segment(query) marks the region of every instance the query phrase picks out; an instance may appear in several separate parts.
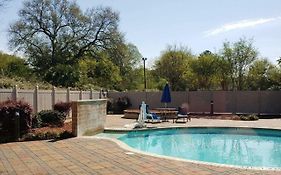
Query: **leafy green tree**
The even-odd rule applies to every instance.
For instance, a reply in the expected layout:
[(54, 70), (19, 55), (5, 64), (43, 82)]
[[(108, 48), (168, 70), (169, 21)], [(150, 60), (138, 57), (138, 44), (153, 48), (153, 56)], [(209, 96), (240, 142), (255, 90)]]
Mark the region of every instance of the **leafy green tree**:
[(81, 60), (79, 64), (80, 78), (79, 84), (80, 88), (89, 87), (96, 87), (100, 87), (112, 89), (116, 89), (118, 84), (121, 80), (121, 79), (118, 67), (112, 63), (109, 59), (104, 56), (106, 55), (100, 55), (104, 58), (102, 58), (98, 60), (91, 59), (87, 59)]
[[(157, 72), (154, 70), (147, 69), (146, 71), (147, 77), (147, 89), (154, 90), (163, 90), (163, 88), (167, 82), (167, 80), (157, 75)], [(143, 86), (142, 84), (142, 88), (143, 90)]]
[(281, 66), (281, 56), (277, 61), (280, 66)]
[(139, 51), (137, 47), (131, 43), (126, 43), (123, 38), (117, 43), (113, 43), (116, 45), (110, 49), (106, 51), (106, 53), (110, 59), (119, 69), (120, 75), (122, 79), (119, 83), (118, 85), (118, 89), (121, 90), (125, 90), (136, 89), (138, 85), (136, 84), (139, 83), (137, 79), (140, 75), (137, 69), (141, 60), (142, 56)]
[(56, 64), (56, 65), (47, 70), (45, 74), (45, 80), (53, 85), (57, 86), (70, 87), (75, 87), (77, 83), (79, 80), (79, 75), (78, 66), (77, 64), (71, 65), (60, 64)]
[(216, 78), (220, 86), (220, 89), (225, 91), (229, 90), (229, 87), (231, 83), (231, 65), (229, 61), (220, 56), (218, 56), (217, 70), (216, 74)]
[(190, 66), (191, 66), (192, 71), (194, 74), (194, 76), (196, 79), (198, 87), (196, 88), (203, 89), (208, 89), (208, 90), (215, 86), (215, 81), (218, 69), (219, 64), (218, 66), (219, 61), (218, 56), (214, 54), (207, 50), (200, 54), (198, 58), (193, 60)]
[(247, 77), (247, 83), (248, 89), (253, 90), (259, 90), (257, 89), (265, 90), (270, 88), (271, 86), (268, 75), (268, 73), (275, 67), (265, 59), (259, 59), (261, 60), (257, 60), (250, 66), (249, 71)]
[(13, 55), (11, 55), (5, 54), (0, 52), (0, 75), (3, 77), (21, 77), (29, 79), (33, 76), (33, 72), (31, 68), (30, 68), (25, 60)]
[(0, 8), (1, 8), (9, 1), (11, 0), (0, 0)]
[(268, 70), (268, 78), (271, 85), (270, 89), (275, 90), (281, 90), (281, 69), (280, 67), (274, 66), (272, 69)]
[(189, 64), (189, 63), (193, 58), (194, 57), (191, 53), (191, 51), (185, 48), (181, 47), (180, 48), (176, 46), (168, 46), (168, 48), (163, 52), (162, 53), (160, 57), (156, 62), (155, 67), (156, 74), (160, 77), (166, 80), (170, 83), (171, 87), (172, 90), (176, 91), (181, 90), (185, 90), (185, 89), (190, 87), (190, 85), (186, 77), (188, 71), (190, 71)]
[[(61, 80), (67, 79), (65, 75), (61, 71), (65, 69), (70, 75), (70, 66), (78, 66), (78, 61), (85, 56), (90, 56), (94, 58), (100, 52), (109, 48), (112, 44), (119, 34), (118, 28), (119, 16), (117, 13), (108, 8), (99, 7), (90, 9), (85, 12), (82, 12), (78, 5), (74, 1), (62, 0), (28, 0), (24, 2), (23, 7), (19, 12), (19, 20), (10, 26), (10, 40), (9, 42), (12, 48), (22, 52), (29, 58), (29, 62), (37, 73), (42, 76), (48, 81), (61, 85), (74, 85), (77, 76), (70, 76), (71, 82), (60, 84)], [(50, 70), (59, 72), (53, 74), (57, 76), (50, 75)], [(63, 64), (67, 67), (62, 68)]]
[(231, 73), (232, 89), (236, 89), (241, 90), (245, 89), (245, 80), (246, 74), (250, 65), (257, 59), (258, 52), (257, 52), (256, 48), (253, 47), (252, 40), (248, 40), (244, 38), (242, 38), (238, 41), (233, 43), (225, 42), (223, 45), (222, 53), (222, 57), (229, 62), (231, 69), (230, 68)]

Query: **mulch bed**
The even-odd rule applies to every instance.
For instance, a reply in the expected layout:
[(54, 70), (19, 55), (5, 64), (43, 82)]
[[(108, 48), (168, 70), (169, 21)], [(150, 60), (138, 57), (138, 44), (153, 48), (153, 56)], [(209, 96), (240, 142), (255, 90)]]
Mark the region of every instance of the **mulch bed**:
[(196, 115), (189, 115), (193, 118), (198, 118), (209, 119), (213, 119), (228, 120), (240, 120), (240, 117), (238, 115), (230, 114), (223, 114), (211, 115), (203, 114), (200, 114)]
[(51, 126), (44, 127), (32, 129), (31, 132), (32, 133), (36, 134), (38, 133), (53, 132), (57, 133), (61, 133), (65, 131), (73, 132), (72, 131), (72, 122), (70, 121), (68, 122), (66, 122), (63, 127)]

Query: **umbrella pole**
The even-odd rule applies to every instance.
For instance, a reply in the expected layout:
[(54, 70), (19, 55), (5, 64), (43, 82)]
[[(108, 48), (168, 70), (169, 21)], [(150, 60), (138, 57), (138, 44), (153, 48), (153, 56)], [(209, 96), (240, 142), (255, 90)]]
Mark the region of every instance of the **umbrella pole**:
[(164, 110), (165, 122), (167, 121), (167, 117), (166, 113), (167, 103), (164, 103), (165, 109)]

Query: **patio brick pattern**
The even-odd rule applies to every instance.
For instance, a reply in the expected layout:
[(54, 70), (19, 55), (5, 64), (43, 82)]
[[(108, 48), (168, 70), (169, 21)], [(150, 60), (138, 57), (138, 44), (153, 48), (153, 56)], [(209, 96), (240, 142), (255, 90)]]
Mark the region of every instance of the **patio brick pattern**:
[(258, 171), (242, 169), (230, 168), (190, 163), (165, 159), (134, 153), (136, 154), (125, 154), (129, 152), (121, 148), (115, 143), (108, 140), (80, 138), (73, 138), (54, 142), (48, 141), (18, 142), (4, 144), (0, 144), (0, 174), (17, 174), (21, 175), (36, 174), (75, 174), (84, 175), (82, 174), (112, 175), (116, 174), (125, 175), (139, 174), (154, 175), (158, 174), (165, 175), (177, 175), (181, 174), (192, 175), (228, 175), (232, 174), (247, 175), (256, 175), (260, 174), (273, 175), (281, 174), (281, 172), (275, 171)]

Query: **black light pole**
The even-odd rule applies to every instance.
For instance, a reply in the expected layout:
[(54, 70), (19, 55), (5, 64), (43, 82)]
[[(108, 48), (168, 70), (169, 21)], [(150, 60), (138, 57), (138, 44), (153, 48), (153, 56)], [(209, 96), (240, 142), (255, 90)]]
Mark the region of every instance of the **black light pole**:
[(144, 64), (144, 91), (146, 91), (146, 74), (145, 65), (145, 61), (148, 59), (143, 57), (142, 59)]
[(147, 103), (147, 98), (146, 85), (146, 74), (145, 70), (146, 72), (145, 65), (145, 61), (148, 59), (144, 57), (141, 59), (143, 60), (144, 68), (144, 88), (145, 96), (145, 100)]

